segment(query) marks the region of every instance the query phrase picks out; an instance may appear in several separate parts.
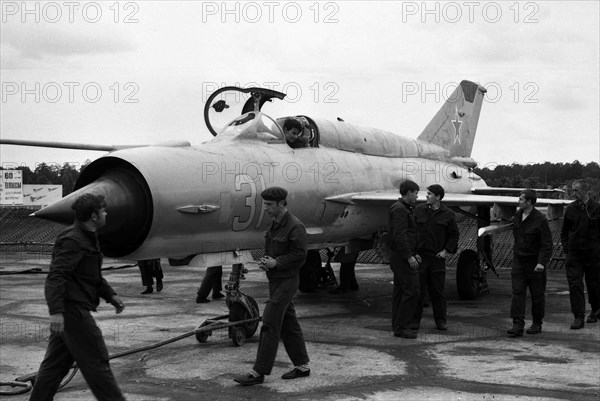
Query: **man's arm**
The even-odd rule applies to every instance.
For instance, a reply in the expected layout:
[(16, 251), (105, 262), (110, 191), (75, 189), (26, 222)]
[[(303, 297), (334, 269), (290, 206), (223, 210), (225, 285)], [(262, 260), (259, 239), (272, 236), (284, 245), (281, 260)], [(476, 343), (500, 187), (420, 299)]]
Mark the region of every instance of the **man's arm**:
[(553, 245), (552, 234), (547, 220), (543, 215), (540, 224), (539, 230), (540, 232), (540, 250), (538, 254), (538, 264), (542, 265), (546, 268), (552, 256), (553, 249)]
[(450, 211), (451, 215), (449, 223), (447, 227), (447, 238), (445, 246), (445, 250), (449, 253), (453, 254), (457, 252), (458, 246), (460, 233), (454, 212)]
[(78, 265), (83, 256), (80, 246), (75, 240), (70, 239), (66, 239), (56, 243), (53, 252), (53, 256), (49, 273), (46, 279), (44, 291), (50, 315), (49, 319), (51, 332), (59, 334), (64, 331), (64, 300), (67, 282)]
[(393, 226), (393, 242), (396, 249), (403, 259), (407, 260), (413, 256), (412, 248), (410, 245), (407, 234), (408, 228), (408, 212), (401, 206), (400, 206), (393, 209), (391, 223)]
[(45, 282), (45, 296), (49, 310), (50, 315), (64, 312), (64, 301), (67, 282), (70, 278), (72, 274), (77, 268), (80, 261), (83, 257), (80, 246), (74, 239), (66, 239), (56, 243), (54, 249), (53, 258), (51, 263), (50, 270)]
[(563, 220), (563, 224), (561, 230), (560, 239), (561, 237), (561, 243), (563, 250), (563, 251), (566, 255), (569, 249), (568, 244), (569, 233), (571, 226), (571, 222), (568, 215), (569, 215), (569, 210), (567, 206)]

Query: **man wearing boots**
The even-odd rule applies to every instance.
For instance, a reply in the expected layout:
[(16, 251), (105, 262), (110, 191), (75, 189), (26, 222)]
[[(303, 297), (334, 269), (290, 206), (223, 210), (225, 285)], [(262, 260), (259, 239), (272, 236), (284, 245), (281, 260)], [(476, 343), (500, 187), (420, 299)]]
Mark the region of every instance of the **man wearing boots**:
[(265, 236), (265, 255), (260, 261), (260, 268), (266, 272), (269, 283), (269, 298), (263, 312), (261, 329), (257, 355), (253, 368), (248, 374), (235, 377), (234, 380), (244, 386), (249, 386), (263, 383), (265, 375), (269, 375), (274, 365), (280, 338), (294, 366), (292, 370), (282, 375), (282, 379), (296, 379), (310, 376), (309, 359), (302, 331), (297, 318), (293, 298), (299, 286), (299, 272), (307, 257), (308, 237), (304, 226), (298, 218), (289, 213), (286, 206), (287, 191), (279, 187), (271, 187), (264, 190), (261, 194), (266, 213), (274, 219)]
[(140, 294), (149, 294), (153, 292), (154, 277), (156, 280), (156, 286), (157, 292), (161, 292), (163, 288), (163, 284), (162, 280), (164, 277), (160, 261), (160, 259), (150, 259), (146, 260), (138, 260), (138, 266), (140, 270), (142, 280), (142, 284), (146, 287)]
[(514, 251), (513, 264), (511, 272), (512, 284), (511, 316), (513, 320), (513, 327), (507, 331), (509, 337), (518, 337), (523, 335), (525, 322), (526, 291), (528, 287), (531, 295), (533, 321), (526, 334), (539, 334), (542, 330), (542, 323), (545, 311), (546, 267), (552, 255), (553, 246), (551, 233), (546, 216), (535, 208), (537, 197), (533, 190), (525, 190), (520, 194), (518, 202), (518, 210), (513, 219)]
[(394, 336), (410, 339), (417, 339), (417, 331), (414, 327), (413, 319), (418, 307), (420, 289), (419, 278), (419, 265), (420, 257), (417, 253), (417, 243), (418, 235), (414, 217), (413, 209), (418, 197), (419, 185), (410, 180), (406, 180), (400, 184), (400, 192), (401, 198), (390, 207), (388, 234), (388, 245), (390, 249), (390, 267), (393, 273), (394, 285), (392, 303), (392, 325)]
[(426, 203), (418, 205), (415, 209), (415, 219), (418, 233), (417, 252), (422, 259), (419, 272), (420, 290), (420, 297), (414, 319), (414, 328), (420, 327), (420, 323), (423, 315), (423, 307), (426, 293), (430, 296), (436, 328), (443, 331), (447, 330), (447, 306), (445, 294), (445, 283), (446, 273), (445, 258), (457, 251), (459, 238), (459, 230), (454, 212), (442, 203), (445, 192), (444, 188), (436, 183), (427, 187)]
[(222, 266), (221, 265), (217, 266), (211, 266), (207, 267), (205, 275), (197, 292), (196, 303), (206, 303), (210, 302), (211, 301), (207, 298), (212, 289), (212, 299), (214, 300), (223, 298), (226, 296), (221, 292), (222, 288)]
[(561, 243), (566, 256), (566, 272), (569, 288), (571, 309), (575, 319), (570, 329), (580, 329), (584, 327), (585, 311), (584, 276), (588, 294), (588, 300), (591, 307), (591, 311), (587, 319), (587, 323), (596, 323), (600, 317), (600, 204), (591, 198), (589, 194), (589, 184), (584, 180), (577, 180), (572, 183), (573, 196), (576, 200), (566, 208), (561, 234)]

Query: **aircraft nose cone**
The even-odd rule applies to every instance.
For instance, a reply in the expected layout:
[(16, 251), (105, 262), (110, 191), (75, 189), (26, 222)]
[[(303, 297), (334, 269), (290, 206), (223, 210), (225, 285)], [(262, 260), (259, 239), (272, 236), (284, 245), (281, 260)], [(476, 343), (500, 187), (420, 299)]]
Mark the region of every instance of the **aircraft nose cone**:
[(135, 251), (144, 241), (152, 222), (152, 196), (144, 183), (134, 171), (118, 168), (102, 172), (98, 178), (78, 189), (59, 201), (32, 214), (36, 217), (65, 224), (72, 224), (74, 220), (74, 212), (71, 207), (77, 198), (86, 193), (103, 195), (107, 203), (106, 211), (107, 211), (106, 225), (98, 230), (101, 249), (106, 256), (115, 257), (122, 257)]
[[(64, 224), (72, 224), (75, 216), (72, 206), (76, 199), (82, 195), (88, 193), (99, 195), (103, 195), (107, 200), (114, 198), (110, 196), (116, 192), (116, 186), (113, 180), (101, 179), (78, 190), (73, 192), (59, 201), (31, 214), (31, 216), (40, 218)], [(112, 202), (107, 207), (107, 211), (110, 214), (111, 209), (119, 209), (121, 206)], [(108, 224), (108, 216), (107, 221)]]

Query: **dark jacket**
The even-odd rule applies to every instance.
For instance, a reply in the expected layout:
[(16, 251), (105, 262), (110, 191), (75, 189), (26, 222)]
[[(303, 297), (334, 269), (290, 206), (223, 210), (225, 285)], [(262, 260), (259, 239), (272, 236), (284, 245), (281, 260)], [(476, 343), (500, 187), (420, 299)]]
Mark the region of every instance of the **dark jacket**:
[(45, 295), (50, 315), (64, 312), (64, 302), (74, 302), (86, 309), (95, 311), (101, 297), (108, 301), (116, 294), (101, 275), (102, 257), (98, 244), (96, 233), (86, 230), (83, 224), (77, 222), (65, 229), (58, 237), (53, 249), (50, 270), (45, 282)]
[(402, 258), (407, 260), (412, 256), (416, 255), (417, 243), (417, 229), (414, 219), (413, 206), (400, 199), (390, 207), (388, 234), (388, 245), (393, 252), (399, 253)]
[(527, 259), (535, 259), (540, 264), (547, 266), (551, 258), (553, 250), (553, 245), (552, 236), (546, 216), (534, 207), (524, 221), (522, 218), (523, 211), (519, 210), (513, 218), (514, 224), (513, 230), (514, 242), (514, 256), (522, 260)]
[(269, 280), (273, 280), (298, 276), (300, 269), (306, 260), (308, 244), (308, 236), (304, 226), (300, 220), (288, 212), (286, 212), (279, 223), (274, 220), (270, 228), (265, 235), (265, 254), (275, 259), (277, 263), (275, 268), (267, 271), (267, 276)]
[(600, 249), (600, 204), (596, 201), (590, 198), (587, 203), (587, 205), (579, 201), (574, 202), (568, 205), (566, 209), (561, 232), (561, 241), (563, 249), (565, 253), (578, 250), (596, 250)]
[(448, 252), (453, 254), (457, 251), (459, 239), (459, 231), (454, 212), (443, 204), (435, 211), (427, 204), (420, 204), (415, 209), (415, 221), (417, 226), (418, 236), (418, 243), (417, 247), (419, 254), (436, 254), (445, 249)]

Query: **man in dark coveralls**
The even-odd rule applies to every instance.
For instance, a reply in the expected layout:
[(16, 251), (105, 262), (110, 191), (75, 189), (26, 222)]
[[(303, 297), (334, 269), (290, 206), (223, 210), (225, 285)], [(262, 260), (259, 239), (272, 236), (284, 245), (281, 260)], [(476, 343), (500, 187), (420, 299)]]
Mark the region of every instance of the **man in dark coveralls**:
[(513, 263), (511, 272), (512, 284), (511, 316), (513, 320), (513, 327), (507, 331), (509, 337), (518, 337), (523, 335), (526, 303), (526, 294), (528, 286), (531, 295), (532, 311), (532, 324), (527, 330), (527, 334), (539, 334), (542, 330), (542, 322), (545, 312), (546, 268), (551, 257), (553, 248), (552, 236), (546, 216), (535, 208), (537, 197), (534, 190), (525, 190), (520, 194), (518, 202), (518, 210), (513, 219), (514, 251)]
[(395, 336), (412, 339), (418, 338), (416, 332), (413, 328), (413, 320), (419, 300), (419, 262), (420, 258), (417, 254), (417, 230), (413, 214), (413, 208), (418, 196), (419, 187), (414, 181), (406, 180), (400, 184), (401, 198), (391, 206), (388, 236), (388, 245), (390, 249), (390, 267), (393, 272), (394, 284), (392, 307), (392, 326)]
[(425, 295), (428, 291), (432, 307), (437, 330), (447, 330), (447, 307), (444, 287), (446, 274), (445, 259), (449, 254), (455, 253), (458, 247), (459, 231), (454, 212), (442, 203), (445, 192), (442, 186), (435, 184), (427, 188), (426, 204), (418, 205), (415, 209), (415, 221), (417, 226), (418, 238), (417, 253), (423, 259), (420, 268), (420, 300), (417, 305), (413, 329), (418, 329), (423, 313), (423, 307)]
[(587, 323), (596, 323), (600, 317), (600, 204), (589, 196), (589, 184), (584, 180), (575, 180), (572, 185), (573, 195), (575, 201), (567, 206), (561, 232), (561, 241), (564, 252), (567, 256), (566, 263), (566, 272), (569, 288), (571, 310), (575, 318), (570, 329), (580, 329), (584, 327), (585, 309), (584, 282), (584, 275), (588, 294), (588, 300), (591, 307), (591, 311), (587, 319)]
[(263, 312), (259, 346), (254, 367), (248, 374), (233, 378), (236, 382), (248, 386), (263, 383), (265, 375), (269, 375), (274, 365), (280, 338), (294, 366), (292, 370), (283, 375), (282, 379), (293, 379), (310, 376), (309, 360), (302, 331), (298, 322), (292, 298), (299, 286), (299, 270), (306, 260), (308, 240), (306, 231), (301, 221), (287, 211), (286, 204), (287, 191), (279, 187), (272, 187), (264, 190), (261, 195), (266, 213), (274, 218), (272, 224), (266, 235), (265, 255), (260, 261), (260, 267), (266, 272), (269, 283), (269, 299)]
[(75, 212), (75, 223), (63, 231), (58, 237), (53, 249), (51, 266), (45, 284), (45, 295), (49, 310), (51, 334), (45, 357), (39, 369), (32, 392), (30, 401), (52, 400), (62, 380), (75, 361), (97, 400), (116, 401), (125, 400), (119, 388), (109, 365), (109, 355), (100, 330), (91, 315), (90, 311), (96, 311), (100, 296), (113, 305), (119, 314), (124, 310), (124, 304), (101, 275), (102, 258), (96, 233), (97, 229), (105, 225), (106, 219), (106, 203), (102, 195), (84, 194), (73, 203), (72, 208)]

